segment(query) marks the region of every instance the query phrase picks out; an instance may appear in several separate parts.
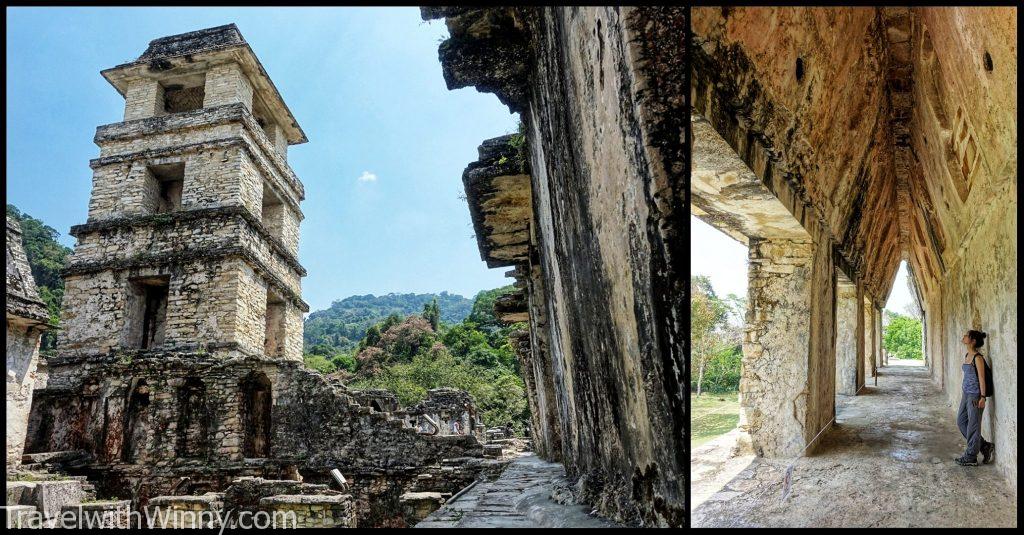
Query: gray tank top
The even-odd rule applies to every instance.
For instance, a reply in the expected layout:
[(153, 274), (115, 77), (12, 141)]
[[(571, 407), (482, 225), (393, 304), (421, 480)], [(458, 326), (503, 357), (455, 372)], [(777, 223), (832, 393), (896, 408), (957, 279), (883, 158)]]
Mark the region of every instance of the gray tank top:
[(972, 363), (966, 363), (962, 364), (963, 375), (962, 392), (969, 394), (980, 394), (980, 390), (979, 379), (976, 367), (972, 358)]

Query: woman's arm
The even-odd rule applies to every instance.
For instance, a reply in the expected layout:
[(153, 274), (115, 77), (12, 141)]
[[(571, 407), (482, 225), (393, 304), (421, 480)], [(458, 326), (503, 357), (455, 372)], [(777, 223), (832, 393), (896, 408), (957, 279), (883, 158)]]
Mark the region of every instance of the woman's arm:
[(975, 359), (974, 361), (978, 377), (980, 394), (979, 398), (978, 407), (983, 409), (987, 392), (985, 390), (986, 385), (985, 368), (985, 363), (984, 358), (979, 354), (975, 354)]

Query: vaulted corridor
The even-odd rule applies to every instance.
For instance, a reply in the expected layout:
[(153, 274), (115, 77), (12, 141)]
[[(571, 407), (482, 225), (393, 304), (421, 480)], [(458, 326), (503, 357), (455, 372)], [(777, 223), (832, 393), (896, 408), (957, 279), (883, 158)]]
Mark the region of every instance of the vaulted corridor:
[[(752, 455), (720, 456), (713, 466), (694, 466), (694, 505), (691, 516), (694, 527), (897, 527), (1005, 526), (1016, 525), (1016, 497), (993, 464), (976, 467), (958, 467), (951, 459), (963, 452), (964, 444), (944, 395), (930, 380), (926, 366), (903, 366), (894, 361), (879, 370), (877, 387), (871, 379), (860, 396), (839, 396), (836, 422), (822, 437), (816, 453), (802, 458), (756, 458)], [(785, 472), (792, 462), (793, 468), (788, 496), (784, 500)], [(730, 437), (724, 436), (716, 445), (708, 444), (707, 449), (726, 449)], [(713, 470), (702, 482), (697, 479)], [(721, 489), (706, 496), (711, 488)]]

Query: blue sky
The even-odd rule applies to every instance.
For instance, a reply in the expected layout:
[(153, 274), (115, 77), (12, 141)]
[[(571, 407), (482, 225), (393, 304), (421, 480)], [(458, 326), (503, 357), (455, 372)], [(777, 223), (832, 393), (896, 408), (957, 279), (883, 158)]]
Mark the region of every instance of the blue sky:
[(481, 140), (514, 131), (517, 119), (492, 95), (479, 93), (471, 88), (447, 91), (437, 57), (437, 45), (448, 34), (443, 22), (421, 22), (418, 8), (7, 8), (7, 201), (60, 231), (65, 244), (74, 245), (66, 230), (86, 220), (92, 174), (87, 162), (99, 154), (92, 140), (96, 126), (121, 121), (124, 101), (98, 71), (137, 58), (154, 38), (235, 22), (273, 80), (311, 142), (290, 148), (288, 161), (306, 186), (299, 258), (310, 274), (303, 280), (303, 296), (315, 311), (351, 294), (449, 291), (467, 296), (507, 283), (503, 269), (488, 270), (479, 257), (460, 178)]

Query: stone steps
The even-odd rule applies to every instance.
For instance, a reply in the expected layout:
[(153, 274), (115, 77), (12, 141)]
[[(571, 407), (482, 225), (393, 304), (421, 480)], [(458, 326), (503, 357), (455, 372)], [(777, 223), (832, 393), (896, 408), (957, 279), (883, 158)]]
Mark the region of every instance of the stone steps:
[(446, 503), (414, 527), (421, 528), (519, 527), (524, 528), (551, 527), (616, 527), (606, 520), (589, 515), (590, 508), (582, 505), (566, 505), (555, 502), (551, 497), (553, 490), (567, 484), (563, 465), (543, 461), (533, 456), (525, 456), (512, 461), (495, 481), (481, 481)]

